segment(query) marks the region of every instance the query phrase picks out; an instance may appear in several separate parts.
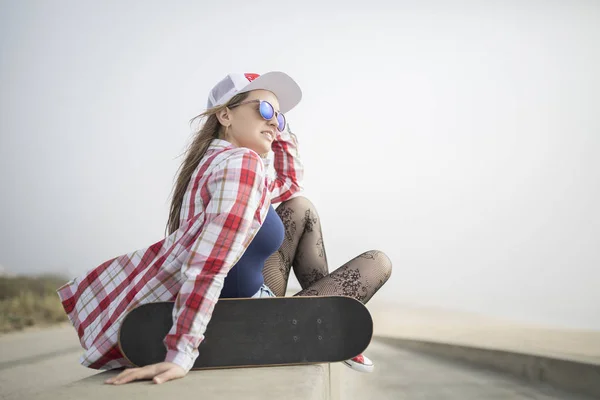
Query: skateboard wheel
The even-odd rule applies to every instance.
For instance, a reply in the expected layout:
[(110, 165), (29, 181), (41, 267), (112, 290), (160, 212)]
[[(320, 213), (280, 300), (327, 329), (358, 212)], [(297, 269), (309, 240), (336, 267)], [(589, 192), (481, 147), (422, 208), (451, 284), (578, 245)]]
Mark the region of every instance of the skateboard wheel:
[(323, 321), (320, 319), (321, 318), (317, 319), (317, 323), (319, 324)]
[(293, 339), (295, 342), (298, 341), (298, 337), (296, 336), (294, 336)]
[(296, 325), (297, 324), (297, 320), (295, 319), (293, 319), (292, 322), (292, 324)]

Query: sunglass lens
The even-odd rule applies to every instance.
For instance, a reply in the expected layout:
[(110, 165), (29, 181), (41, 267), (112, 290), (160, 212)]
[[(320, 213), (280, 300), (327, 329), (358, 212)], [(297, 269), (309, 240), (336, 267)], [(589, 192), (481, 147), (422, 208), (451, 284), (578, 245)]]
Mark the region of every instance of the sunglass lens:
[(286, 120), (284, 115), (280, 113), (277, 114), (278, 126), (278, 130), (282, 133), (285, 128), (286, 124)]
[(260, 101), (259, 111), (261, 115), (264, 119), (269, 120), (273, 118), (274, 114), (274, 110), (272, 106), (269, 102), (264, 101)]

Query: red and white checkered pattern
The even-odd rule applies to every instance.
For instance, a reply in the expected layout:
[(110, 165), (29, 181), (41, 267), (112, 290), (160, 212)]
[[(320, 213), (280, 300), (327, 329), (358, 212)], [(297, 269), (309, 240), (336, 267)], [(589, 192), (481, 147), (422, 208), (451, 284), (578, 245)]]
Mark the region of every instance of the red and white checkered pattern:
[(167, 237), (147, 247), (109, 260), (58, 289), (58, 293), (67, 314), (78, 334), (82, 347), (86, 350), (80, 361), (82, 365), (96, 369), (110, 369), (130, 365), (118, 348), (118, 332), (122, 319), (128, 311), (144, 303), (174, 300), (173, 327), (164, 340), (167, 351), (166, 361), (175, 362), (188, 372), (198, 355), (197, 347), (201, 342), (227, 274), (239, 259), (263, 223), (270, 204), (284, 201), (299, 194), (303, 168), (299, 157), (296, 137), (288, 131), (281, 133), (273, 143), (275, 179), (268, 179), (266, 172), (269, 162), (260, 158), (254, 151), (244, 148), (236, 148), (228, 142), (215, 139), (194, 173), (186, 192), (182, 208), (180, 228)]

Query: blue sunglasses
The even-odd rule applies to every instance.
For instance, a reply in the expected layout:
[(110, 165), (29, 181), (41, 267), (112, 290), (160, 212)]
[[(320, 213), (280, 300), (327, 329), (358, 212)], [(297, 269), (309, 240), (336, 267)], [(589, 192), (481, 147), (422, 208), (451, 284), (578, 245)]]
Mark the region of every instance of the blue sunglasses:
[(285, 128), (286, 124), (286, 120), (284, 114), (275, 111), (271, 103), (267, 101), (255, 99), (256, 100), (251, 100), (245, 101), (229, 107), (230, 108), (236, 107), (242, 105), (252, 103), (259, 103), (258, 111), (263, 119), (267, 120), (271, 120), (276, 115), (278, 124), (277, 130), (282, 133)]

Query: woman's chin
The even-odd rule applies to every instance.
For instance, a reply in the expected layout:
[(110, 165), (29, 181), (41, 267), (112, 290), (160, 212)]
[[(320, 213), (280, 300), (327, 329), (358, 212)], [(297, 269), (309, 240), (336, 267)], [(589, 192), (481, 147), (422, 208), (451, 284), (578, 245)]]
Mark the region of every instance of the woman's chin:
[(266, 156), (269, 151), (270, 151), (270, 148), (254, 146), (250, 147), (247, 147), (252, 150), (258, 154), (262, 157)]
[(259, 146), (256, 151), (259, 155), (264, 156), (271, 150), (270, 147), (264, 146)]

